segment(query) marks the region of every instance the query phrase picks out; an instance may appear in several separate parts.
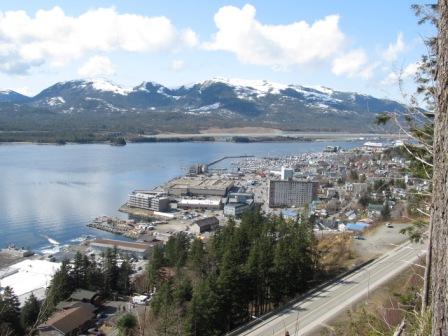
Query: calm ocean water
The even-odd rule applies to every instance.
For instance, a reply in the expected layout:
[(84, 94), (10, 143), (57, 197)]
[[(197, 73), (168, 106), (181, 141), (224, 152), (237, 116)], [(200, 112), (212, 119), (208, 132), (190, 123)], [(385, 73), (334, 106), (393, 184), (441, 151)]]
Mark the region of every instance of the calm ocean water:
[(56, 242), (63, 244), (74, 242), (82, 236), (87, 234), (99, 237), (119, 237), (86, 227), (93, 218), (100, 215), (119, 215), (118, 209), (126, 200), (129, 192), (138, 188), (152, 188), (176, 176), (183, 174), (185, 168), (196, 162), (209, 162), (225, 155), (234, 155), (277, 156), (307, 152), (320, 151), (327, 145), (339, 145), (345, 148), (357, 147), (361, 142), (250, 143), (243, 144), (212, 142), (202, 143), (160, 143), (132, 144), (122, 147), (115, 147), (107, 145), (68, 145), (64, 146), (20, 144), (16, 145), (0, 145), (0, 248), (10, 243), (42, 251), (54, 248)]

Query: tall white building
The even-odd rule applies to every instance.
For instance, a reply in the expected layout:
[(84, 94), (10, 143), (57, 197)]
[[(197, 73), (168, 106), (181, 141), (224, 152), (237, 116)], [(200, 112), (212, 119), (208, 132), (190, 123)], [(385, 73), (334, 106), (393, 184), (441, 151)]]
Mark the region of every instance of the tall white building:
[(275, 208), (276, 207), (290, 207), (294, 206), (301, 207), (311, 202), (316, 198), (318, 182), (311, 181), (277, 180), (271, 180), (269, 187), (269, 207)]
[(293, 178), (294, 174), (294, 170), (291, 168), (283, 167), (282, 165), (281, 170), (281, 179), (284, 180), (289, 180)]

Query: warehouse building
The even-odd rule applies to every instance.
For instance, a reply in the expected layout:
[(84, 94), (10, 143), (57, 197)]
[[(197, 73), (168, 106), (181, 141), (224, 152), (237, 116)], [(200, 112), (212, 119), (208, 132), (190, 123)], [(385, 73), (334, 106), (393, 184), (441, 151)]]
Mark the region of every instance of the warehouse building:
[(4, 289), (6, 287), (10, 287), (18, 297), (20, 305), (21, 307), (32, 293), (38, 300), (43, 300), (47, 289), (51, 282), (51, 280), (61, 265), (60, 263), (56, 263), (44, 260), (38, 260), (30, 259), (28, 260), (24, 260), (18, 263), (11, 265), (0, 272), (0, 294)]
[(185, 177), (171, 181), (172, 182), (168, 184), (167, 189), (168, 194), (174, 196), (218, 196), (222, 197), (226, 196), (229, 191), (233, 186), (233, 181), (227, 179), (208, 177), (201, 176), (199, 177)]
[(273, 208), (278, 207), (290, 207), (294, 206), (301, 207), (312, 202), (316, 197), (318, 183), (313, 181), (281, 180), (271, 180), (269, 187), (269, 207)]
[(180, 209), (203, 209), (218, 210), (222, 209), (222, 204), (221, 199), (183, 199), (178, 202), (177, 207)]
[(161, 211), (161, 212), (169, 210), (170, 201), (169, 198), (164, 195), (159, 193), (145, 192), (135, 192), (129, 195), (128, 206), (133, 207), (149, 210), (156, 211)]
[(228, 203), (224, 207), (224, 216), (239, 217), (245, 212), (249, 210), (253, 207), (254, 203), (254, 193), (243, 193), (237, 192), (239, 193), (229, 193), (228, 198)]
[(201, 233), (214, 231), (219, 225), (219, 220), (215, 217), (208, 217), (206, 218), (200, 219), (194, 222), (192, 226), (191, 227), (191, 232), (197, 235), (201, 234)]
[(117, 249), (119, 253), (130, 255), (134, 255), (141, 258), (148, 254), (152, 248), (161, 242), (150, 242), (152, 243), (144, 242), (132, 242), (116, 240), (106, 239), (96, 239), (89, 244), (95, 250), (99, 252), (104, 252), (109, 249)]
[(224, 208), (224, 215), (230, 217), (239, 217), (247, 211), (251, 209), (253, 205), (253, 201), (252, 203), (230, 203), (225, 205)]

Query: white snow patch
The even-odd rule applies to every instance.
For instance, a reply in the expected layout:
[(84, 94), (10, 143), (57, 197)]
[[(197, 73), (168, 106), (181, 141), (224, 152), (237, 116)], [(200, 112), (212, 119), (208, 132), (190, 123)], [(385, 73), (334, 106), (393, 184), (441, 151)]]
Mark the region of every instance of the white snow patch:
[(87, 82), (86, 81), (86, 85), (91, 85), (94, 89), (99, 91), (110, 92), (121, 95), (128, 95), (132, 90), (127, 88), (123, 88), (109, 81), (102, 79), (94, 79)]
[(51, 106), (55, 106), (65, 104), (66, 101), (65, 101), (63, 97), (52, 97), (47, 99), (47, 104)]
[(218, 102), (213, 104), (203, 106), (199, 108), (191, 109), (189, 110), (192, 112), (194, 112), (199, 111), (197, 112), (206, 111), (215, 110), (220, 108), (221, 106), (222, 105)]

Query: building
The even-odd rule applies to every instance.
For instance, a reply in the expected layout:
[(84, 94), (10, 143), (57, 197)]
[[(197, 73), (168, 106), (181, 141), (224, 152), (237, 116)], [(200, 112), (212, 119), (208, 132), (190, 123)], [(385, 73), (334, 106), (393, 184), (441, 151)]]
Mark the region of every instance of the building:
[(180, 209), (213, 209), (218, 210), (222, 208), (222, 204), (221, 199), (183, 199), (178, 202), (177, 207)]
[(169, 210), (169, 206), (170, 202), (169, 198), (160, 193), (142, 192), (135, 192), (129, 195), (128, 206), (133, 207), (149, 210), (156, 211), (161, 211), (161, 212)]
[(227, 216), (235, 217), (239, 217), (245, 212), (251, 209), (252, 208), (252, 204), (242, 203), (229, 203), (224, 206), (224, 215)]
[(358, 197), (367, 192), (368, 190), (368, 184), (366, 183), (347, 183), (346, 186), (346, 191), (351, 192), (357, 197)]
[(233, 181), (227, 179), (208, 177), (200, 176), (198, 177), (185, 177), (171, 181), (167, 186), (167, 191), (169, 195), (174, 196), (218, 196), (222, 197), (226, 196), (229, 191), (233, 186)]
[(151, 249), (160, 242), (150, 242), (152, 243), (144, 242), (132, 242), (116, 240), (106, 239), (96, 239), (89, 244), (95, 250), (100, 252), (104, 252), (108, 249), (112, 249), (116, 248), (119, 252), (123, 254), (134, 255), (141, 258), (148, 254)]
[(197, 235), (201, 234), (201, 233), (213, 231), (219, 226), (219, 220), (215, 217), (208, 217), (206, 218), (197, 220), (192, 224), (191, 228), (191, 232)]
[(224, 207), (224, 215), (226, 216), (239, 217), (245, 212), (249, 210), (253, 207), (254, 203), (254, 193), (246, 193), (238, 192), (236, 193), (228, 193), (228, 203)]
[(21, 307), (24, 303), (32, 293), (39, 300), (44, 300), (46, 291), (54, 275), (61, 265), (60, 263), (56, 263), (44, 260), (24, 260), (24, 261), (14, 264), (4, 269), (0, 273), (0, 293), (4, 287), (9, 286), (18, 297)]
[(383, 145), (383, 143), (373, 142), (365, 142), (362, 147), (362, 149), (368, 152), (372, 152), (376, 153), (381, 152), (385, 149), (386, 149), (386, 146)]
[(208, 171), (208, 165), (206, 164), (202, 164), (198, 163), (191, 166), (190, 165), (189, 172), (188, 170), (189, 175), (193, 175), (206, 174)]
[(278, 207), (290, 207), (295, 206), (300, 207), (312, 202), (316, 198), (318, 183), (313, 181), (303, 181), (291, 180), (285, 181), (271, 180), (269, 187), (269, 207), (273, 208)]
[(282, 166), (281, 169), (281, 179), (284, 180), (289, 180), (293, 178), (294, 174), (294, 169), (290, 168), (287, 168)]
[(252, 193), (234, 192), (236, 193), (229, 193), (228, 196), (228, 203), (245, 203), (249, 201), (254, 199), (254, 194)]
[(46, 336), (73, 335), (77, 335), (92, 325), (92, 322), (95, 317), (95, 312), (96, 308), (90, 303), (79, 302), (65, 309), (56, 312), (44, 323), (38, 326), (39, 335)]

